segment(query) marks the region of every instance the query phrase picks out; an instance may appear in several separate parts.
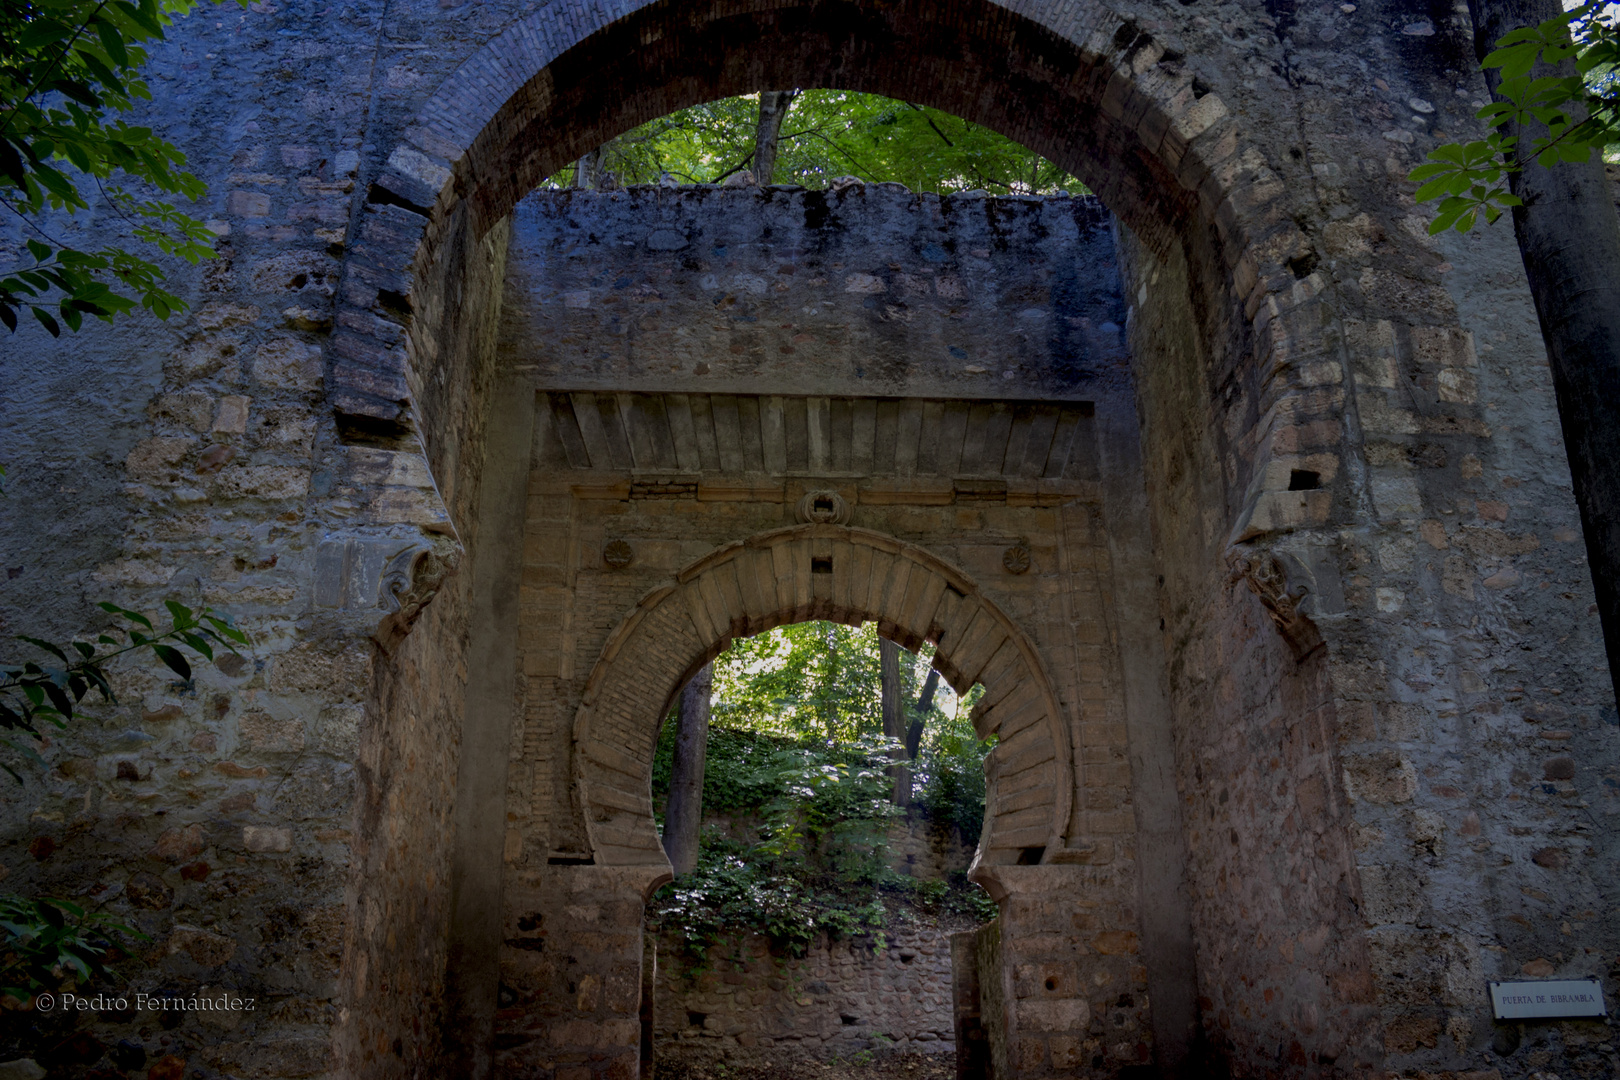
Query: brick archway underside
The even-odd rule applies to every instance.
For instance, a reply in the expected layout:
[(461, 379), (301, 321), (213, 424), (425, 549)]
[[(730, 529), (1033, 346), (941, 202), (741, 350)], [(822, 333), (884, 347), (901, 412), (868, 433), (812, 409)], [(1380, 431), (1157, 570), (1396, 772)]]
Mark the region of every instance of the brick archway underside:
[(610, 637), (588, 680), (574, 726), (575, 773), (596, 863), (611, 865), (668, 865), (655, 826), (650, 798), (651, 757), (659, 723), (683, 682), (736, 638), (811, 619), (877, 624), (879, 633), (909, 648), (935, 643), (934, 667), (960, 693), (981, 682), (986, 689), (972, 717), (981, 736), (999, 735), (987, 765), (986, 818), (976, 865), (1005, 865), (1062, 849), (1076, 783), (1067, 727), (1051, 682), (1032, 641), (965, 574), (924, 550), (874, 531), (833, 525), (807, 525), (772, 531), (721, 548), (679, 572), (674, 582), (649, 592)]

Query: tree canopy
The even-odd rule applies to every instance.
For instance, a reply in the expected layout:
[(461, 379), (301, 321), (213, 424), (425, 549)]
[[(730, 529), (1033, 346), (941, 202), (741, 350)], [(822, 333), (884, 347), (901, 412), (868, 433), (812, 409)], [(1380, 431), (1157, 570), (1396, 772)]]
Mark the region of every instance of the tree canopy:
[[(980, 188), (994, 194), (1049, 194), (1061, 190), (1085, 192), (1082, 182), (1053, 163), (992, 130), (931, 107), (875, 95), (842, 90), (808, 89), (795, 92), (781, 122), (773, 174), (757, 180), (823, 188), (839, 177), (852, 176), (868, 182), (900, 182), (913, 190), (946, 193)], [(601, 147), (599, 166), (623, 184), (649, 184), (668, 178), (680, 183), (716, 183), (753, 166), (760, 111), (759, 94), (718, 100), (674, 112), (623, 134)], [(551, 184), (565, 188), (575, 183), (573, 168), (555, 174)]]
[[(878, 636), (873, 623), (857, 628), (821, 620), (783, 626), (763, 634), (738, 640), (715, 661), (714, 721), (722, 726), (804, 738), (850, 741), (882, 733)], [(907, 702), (914, 700), (928, 669), (931, 650), (916, 653), (902, 652), (901, 695)], [(936, 729), (953, 720), (961, 705), (949, 687), (942, 687), (925, 726)]]

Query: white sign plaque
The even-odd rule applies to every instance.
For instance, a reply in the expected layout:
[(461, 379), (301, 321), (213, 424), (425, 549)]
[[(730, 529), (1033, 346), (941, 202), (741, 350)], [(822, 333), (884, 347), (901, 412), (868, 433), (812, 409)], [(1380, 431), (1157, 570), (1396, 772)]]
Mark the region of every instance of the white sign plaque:
[(1490, 982), (1489, 986), (1495, 1016), (1497, 1020), (1514, 1019), (1599, 1017), (1607, 1015), (1600, 983), (1596, 979), (1506, 982)]

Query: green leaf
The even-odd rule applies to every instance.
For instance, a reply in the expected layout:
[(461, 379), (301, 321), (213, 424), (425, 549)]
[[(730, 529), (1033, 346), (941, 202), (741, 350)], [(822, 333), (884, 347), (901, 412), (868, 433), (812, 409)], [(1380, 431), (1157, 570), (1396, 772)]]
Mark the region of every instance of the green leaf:
[(36, 750), (27, 744), (4, 739), (0, 739), (0, 743), (18, 752), (31, 763), (40, 767), (44, 767), (45, 763)]
[(1455, 171), (1454, 166), (1448, 163), (1432, 163), (1415, 167), (1408, 175), (1408, 180), (1415, 182), (1423, 181), (1436, 176), (1449, 175)]
[(1468, 181), (1467, 175), (1453, 172), (1439, 177), (1420, 187), (1415, 194), (1415, 199), (1420, 202), (1430, 201), (1443, 196), (1459, 194)]
[(66, 692), (54, 682), (47, 682), (42, 685), (45, 692), (55, 710), (65, 718), (72, 719), (74, 704)]
[(17, 635), (18, 639), (26, 642), (61, 659), (65, 663), (69, 663), (68, 658), (61, 648), (46, 640), (26, 635)]
[(204, 615), (205, 619), (221, 634), (233, 642), (245, 646), (250, 644), (248, 636), (243, 632), (234, 626), (234, 622), (228, 618), (223, 618), (213, 615)]
[(153, 625), (147, 617), (139, 612), (124, 608), (108, 602), (102, 602), (97, 605), (107, 612), (120, 615), (132, 622), (142, 626), (149, 630), (153, 629)]
[(25, 716), (13, 709), (1, 699), (0, 702), (0, 727), (15, 729), (19, 728), (28, 729), (29, 727)]
[(181, 652), (173, 647), (165, 644), (153, 643), (151, 647), (156, 654), (166, 665), (183, 679), (189, 681), (192, 677), (191, 669)]
[(181, 635), (186, 644), (210, 661), (214, 660), (212, 648), (205, 639), (196, 634), (187, 632)]

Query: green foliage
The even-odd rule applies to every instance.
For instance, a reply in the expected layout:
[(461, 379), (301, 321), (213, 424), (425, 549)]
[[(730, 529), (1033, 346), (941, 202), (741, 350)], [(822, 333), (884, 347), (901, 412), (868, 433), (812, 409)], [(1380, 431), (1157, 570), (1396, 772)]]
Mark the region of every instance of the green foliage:
[[(191, 0), (0, 0), (0, 201), (34, 234), (25, 243), (31, 261), (0, 275), (0, 321), (15, 332), (24, 307), (54, 336), (64, 325), (77, 332), (86, 314), (109, 321), (139, 304), (163, 319), (187, 305), (164, 287), (161, 267), (118, 246), (81, 252), (45, 232), (45, 213), (89, 211), (94, 195), (126, 223), (135, 239), (193, 264), (214, 254), (207, 228), (163, 199), (133, 192), (112, 181), (122, 175), (144, 191), (196, 201), (204, 184), (184, 169), (185, 155), (151, 129), (113, 118), (152, 98), (140, 70), (148, 58), (145, 44), (163, 40), (166, 28), (196, 5)], [(134, 297), (115, 291), (118, 284), (134, 292)]]
[(888, 910), (869, 888), (863, 895), (851, 895), (851, 889), (832, 893), (779, 860), (763, 859), (745, 844), (706, 834), (694, 872), (658, 891), (648, 908), (649, 918), (659, 929), (676, 931), (692, 959), (699, 959), (710, 946), (730, 938), (743, 928), (766, 935), (777, 947), (799, 956), (821, 931), (839, 937), (882, 930), (889, 918)]
[[(62, 647), (38, 637), (23, 635), (17, 637), (46, 655), (46, 659), (0, 663), (0, 728), (39, 737), (36, 720), (44, 720), (63, 730), (86, 694), (93, 688), (105, 702), (116, 704), (116, 698), (105, 672), (105, 665), (119, 655), (147, 649), (182, 679), (191, 679), (191, 666), (179, 646), (186, 646), (212, 662), (216, 645), (234, 654), (236, 645), (248, 645), (248, 637), (228, 619), (207, 607), (195, 611), (175, 601), (165, 602), (171, 619), (169, 628), (159, 633), (147, 616), (107, 602), (100, 603), (101, 609), (125, 623), (98, 635), (94, 642), (76, 641)], [(10, 748), (38, 767), (44, 764), (36, 750), (25, 741), (0, 738), (0, 744)], [(0, 766), (21, 784), (22, 776), (2, 761)]]
[[(175, 601), (166, 601), (171, 624), (160, 633), (148, 616), (105, 601), (98, 606), (119, 621), (91, 642), (76, 640), (64, 647), (35, 636), (21, 635), (17, 638), (45, 654), (47, 659), (0, 664), (0, 728), (41, 737), (35, 721), (44, 720), (62, 729), (92, 688), (108, 703), (117, 703), (104, 666), (118, 656), (147, 649), (183, 680), (193, 676), (183, 648), (188, 648), (212, 662), (216, 647), (232, 653), (250, 639), (227, 618), (206, 607), (195, 611)], [(145, 941), (147, 936), (101, 912), (90, 912), (69, 901), (55, 898), (33, 899), (10, 895), (0, 896), (0, 993), (25, 1003), (34, 991), (111, 975), (104, 964), (117, 954), (108, 932), (120, 932)], [(0, 737), (1, 742), (38, 767), (45, 764), (30, 744)], [(19, 784), (23, 776), (2, 761), (0, 765)]]
[(144, 933), (119, 923), (104, 913), (90, 912), (68, 901), (51, 898), (36, 900), (0, 895), (0, 994), (25, 1003), (36, 990), (59, 988), (66, 980), (75, 983), (97, 977), (111, 977), (104, 963), (115, 955), (115, 946), (105, 935), (116, 931), (143, 940), (149, 940)]
[[(776, 797), (778, 785), (769, 763), (778, 753), (797, 744), (793, 738), (742, 728), (711, 726), (708, 739), (702, 803), (706, 811), (717, 813), (751, 812)], [(677, 724), (672, 717), (663, 725), (653, 767), (652, 789), (659, 804), (666, 797), (670, 783)]]
[[(757, 839), (734, 839), (715, 827), (704, 830), (696, 871), (660, 891), (649, 910), (655, 922), (677, 931), (694, 956), (743, 926), (768, 936), (781, 947), (799, 956), (819, 932), (844, 935), (883, 928), (889, 913), (873, 891), (886, 877), (884, 829), (896, 810), (888, 800), (887, 743), (869, 738), (850, 745), (818, 745), (779, 735), (711, 728), (704, 787), (705, 810), (748, 814), (755, 819)], [(674, 723), (667, 724), (655, 767), (655, 801), (666, 795)]]
[(984, 819), (986, 791), (984, 760), (994, 738), (988, 743), (980, 740), (967, 717), (983, 692), (983, 687), (974, 687), (953, 716), (942, 715), (925, 727), (923, 745), (913, 768), (914, 799), (935, 823), (958, 830), (966, 844), (977, 843)]
[[(759, 179), (823, 189), (838, 177), (853, 176), (869, 182), (900, 182), (914, 190), (946, 193), (978, 188), (997, 194), (1020, 193), (1085, 192), (1084, 184), (1058, 166), (989, 129), (933, 108), (876, 95), (840, 90), (811, 89), (798, 92), (783, 122), (774, 177)], [(710, 102), (672, 113), (625, 133), (602, 147), (603, 166), (625, 184), (658, 182), (664, 174), (684, 183), (714, 183), (751, 166), (758, 113), (757, 94)], [(570, 168), (551, 178), (555, 186), (571, 186), (574, 177)]]
[[(894, 743), (882, 737), (877, 637), (873, 629), (805, 622), (737, 642), (715, 661), (714, 718), (708, 738), (703, 797), (705, 814), (731, 816), (733, 832), (712, 824), (701, 837), (697, 869), (658, 893), (648, 911), (654, 923), (682, 939), (693, 958), (743, 928), (767, 935), (784, 951), (800, 955), (816, 935), (881, 934), (882, 927), (915, 912), (983, 919), (995, 917), (994, 903), (962, 874), (950, 882), (922, 881), (892, 871), (888, 861), (887, 829), (902, 812), (891, 804)], [(945, 828), (958, 827), (969, 844), (977, 837), (984, 813), (984, 745), (973, 733), (964, 707), (951, 713), (937, 707), (931, 712), (915, 769), (916, 800), (930, 820)], [(677, 723), (669, 721), (661, 733), (653, 768), (653, 802), (659, 806), (668, 793)], [(913, 663), (902, 663), (903, 700), (914, 701), (928, 658), (906, 654)], [(977, 689), (962, 703), (969, 707), (982, 691)]]
[(818, 620), (786, 626), (735, 643), (715, 661), (714, 716), (720, 725), (804, 736), (818, 734), (827, 739), (852, 739), (881, 730), (881, 715), (875, 709), (881, 693), (876, 630), (870, 625), (858, 628)]
[[(1451, 229), (1470, 232), (1480, 214), (1493, 223), (1505, 208), (1523, 205), (1508, 189), (1508, 177), (1533, 163), (1546, 167), (1562, 162), (1582, 162), (1620, 142), (1620, 8), (1605, 6), (1606, 0), (1595, 0), (1534, 27), (1521, 28), (1503, 36), (1481, 66), (1502, 73), (1496, 100), (1476, 114), (1493, 130), (1482, 140), (1441, 145), (1428, 154), (1429, 162), (1411, 171), (1409, 179), (1422, 185), (1415, 195), (1419, 201), (1439, 200), (1438, 215), (1428, 230), (1432, 235)], [(1573, 60), (1577, 75), (1531, 76), (1538, 62), (1552, 67)], [(1538, 121), (1547, 131), (1525, 145), (1518, 134), (1526, 120)]]

